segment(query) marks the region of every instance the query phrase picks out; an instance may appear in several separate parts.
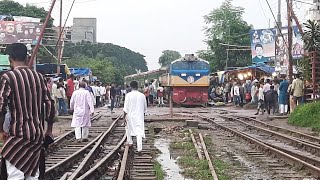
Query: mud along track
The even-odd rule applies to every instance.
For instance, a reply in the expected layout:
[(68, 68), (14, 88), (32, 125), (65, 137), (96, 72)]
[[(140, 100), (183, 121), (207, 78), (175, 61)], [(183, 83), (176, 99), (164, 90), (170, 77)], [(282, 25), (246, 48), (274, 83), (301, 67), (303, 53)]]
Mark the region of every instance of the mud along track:
[(253, 144), (261, 151), (266, 154), (275, 156), (276, 157), (285, 161), (291, 165), (293, 166), (297, 166), (305, 169), (309, 171), (313, 175), (318, 178), (320, 177), (320, 168), (315, 166), (312, 164), (308, 163), (308, 159), (310, 159), (311, 158), (304, 154), (299, 154), (299, 156), (296, 155), (288, 152), (283, 148), (279, 148), (279, 146), (273, 145), (271, 143), (267, 143), (260, 139), (255, 135), (249, 134), (240, 131), (236, 129), (238, 128), (231, 127), (224, 122), (225, 123), (222, 122), (214, 121), (214, 119), (198, 114), (198, 116), (219, 128), (229, 132), (249, 142), (249, 143)]
[[(61, 144), (60, 148), (54, 152), (50, 153), (46, 158), (46, 176), (45, 174), (46, 179), (56, 179), (62, 176), (68, 169), (77, 167), (78, 164), (86, 153), (88, 153), (90, 150), (99, 139), (102, 134), (106, 131), (108, 130), (108, 126), (104, 127), (94, 125), (90, 128), (89, 141), (87, 142), (82, 142), (80, 143), (75, 140), (73, 130), (71, 133), (73, 138), (66, 140), (65, 139), (63, 143), (60, 142)], [(67, 136), (62, 136), (65, 137)]]
[[(80, 179), (86, 179), (86, 176), (81, 176), (88, 172), (92, 171), (91, 168), (95, 169), (94, 167), (101, 164), (102, 158), (109, 157), (105, 161), (104, 167), (108, 167), (108, 161), (112, 162), (112, 160), (118, 159), (118, 151), (123, 143), (123, 139), (125, 138), (125, 128), (123, 125), (123, 120), (119, 118), (114, 121), (110, 127), (99, 139), (94, 146), (86, 156), (81, 163), (76, 169), (72, 169), (64, 175), (61, 179), (65, 179), (72, 180), (79, 178)], [(94, 174), (87, 176), (91, 179), (99, 179), (100, 175), (96, 172), (92, 173)], [(104, 168), (101, 165), (100, 168)]]

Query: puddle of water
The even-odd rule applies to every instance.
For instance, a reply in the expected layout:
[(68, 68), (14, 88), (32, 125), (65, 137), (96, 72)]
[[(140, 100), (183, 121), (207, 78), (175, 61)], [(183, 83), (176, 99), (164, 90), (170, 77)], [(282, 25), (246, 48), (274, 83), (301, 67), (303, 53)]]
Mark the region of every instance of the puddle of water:
[(158, 156), (157, 160), (162, 166), (163, 169), (166, 174), (165, 180), (192, 180), (186, 178), (182, 175), (179, 173), (183, 171), (182, 170), (178, 165), (176, 160), (172, 158), (169, 149), (170, 140), (166, 139), (159, 138), (155, 140), (155, 144), (153, 145), (162, 153)]

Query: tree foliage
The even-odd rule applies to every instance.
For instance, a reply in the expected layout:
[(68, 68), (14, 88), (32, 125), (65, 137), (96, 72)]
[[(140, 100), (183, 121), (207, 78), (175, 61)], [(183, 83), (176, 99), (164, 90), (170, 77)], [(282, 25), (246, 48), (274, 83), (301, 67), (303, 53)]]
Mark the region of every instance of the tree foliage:
[[(64, 50), (64, 56), (71, 59), (65, 61), (69, 67), (88, 67), (92, 68), (93, 74), (98, 76), (100, 78), (105, 82), (113, 82), (113, 81), (121, 83), (123, 80), (124, 76), (136, 73), (137, 70), (141, 70), (143, 72), (148, 70), (144, 56), (139, 53), (130, 50), (126, 48), (111, 44), (112, 43), (98, 43), (83, 42), (79, 43), (66, 43)], [(103, 69), (104, 66), (109, 68)], [(76, 62), (81, 60), (81, 63)]]
[[(232, 5), (232, 0), (225, 0), (220, 7), (213, 10), (207, 15), (204, 18), (207, 25), (205, 28), (206, 42), (208, 46), (208, 52), (203, 51), (199, 52), (199, 56), (207, 60), (211, 63), (211, 67), (213, 71), (221, 70), (225, 67), (227, 56), (227, 51), (228, 47), (221, 44), (227, 44), (243, 46), (250, 46), (250, 39), (249, 32), (252, 27), (245, 21), (243, 19), (244, 8), (240, 7), (236, 7)], [(245, 66), (251, 64), (251, 52), (247, 50), (242, 51), (229, 51), (228, 67), (241, 66)]]
[(309, 51), (309, 52), (318, 50), (319, 52), (320, 48), (320, 25), (315, 21), (309, 20), (305, 23), (304, 24), (306, 29), (303, 35), (304, 46), (305, 50)]
[(108, 83), (115, 81), (116, 73), (116, 69), (114, 65), (112, 64), (111, 60), (107, 58), (101, 59), (97, 58), (97, 59), (90, 58), (83, 56), (81, 57), (73, 58), (65, 61), (66, 64), (70, 67), (76, 67), (80, 68), (83, 67), (90, 68), (94, 75), (98, 77), (99, 79), (100, 80), (104, 82), (110, 82)]
[[(11, 0), (3, 0), (1, 1), (0, 2), (0, 14), (4, 15), (21, 16), (27, 16), (29, 17), (40, 18), (42, 23), (43, 22), (44, 22), (46, 18), (48, 12), (43, 8), (40, 8), (36, 6), (29, 4), (28, 4), (25, 6), (22, 5), (17, 2), (15, 2)], [(49, 22), (47, 27), (52, 27), (53, 25), (53, 19), (51, 18)]]
[(161, 66), (162, 67), (169, 65), (171, 62), (180, 58), (181, 58), (181, 54), (179, 52), (172, 50), (164, 50), (163, 52), (162, 50), (162, 55), (160, 57), (158, 62)]

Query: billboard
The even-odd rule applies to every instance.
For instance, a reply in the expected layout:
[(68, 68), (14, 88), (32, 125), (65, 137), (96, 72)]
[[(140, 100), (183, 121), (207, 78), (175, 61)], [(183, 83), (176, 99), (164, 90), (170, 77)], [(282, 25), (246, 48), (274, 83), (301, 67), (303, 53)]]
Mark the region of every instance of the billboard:
[(27, 22), (40, 23), (41, 19), (40, 18), (36, 18), (23, 16), (13, 16), (14, 20), (14, 21), (23, 22)]
[[(289, 64), (288, 57), (288, 29), (287, 27), (283, 27), (282, 30), (283, 37), (280, 35), (281, 36), (277, 37), (276, 44), (276, 55), (277, 57), (275, 61), (275, 65), (281, 67), (283, 68), (281, 69), (287, 68)], [(293, 42), (292, 53), (293, 59), (297, 59), (302, 58), (304, 53), (302, 36), (297, 26), (293, 26)]]
[(251, 30), (250, 33), (251, 45), (252, 59), (252, 63), (255, 64), (271, 62), (273, 62), (275, 58), (275, 46), (276, 30), (274, 29), (258, 29), (256, 30)]
[(21, 43), (34, 45), (36, 44), (39, 37), (42, 26), (42, 24), (41, 23), (27, 22), (7, 21), (0, 21), (0, 44), (4, 44)]

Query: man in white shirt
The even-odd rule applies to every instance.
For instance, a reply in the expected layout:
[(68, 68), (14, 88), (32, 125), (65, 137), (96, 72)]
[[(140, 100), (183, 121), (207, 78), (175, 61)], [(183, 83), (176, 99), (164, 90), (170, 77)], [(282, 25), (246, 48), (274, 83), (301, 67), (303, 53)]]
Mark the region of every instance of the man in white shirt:
[(101, 100), (101, 106), (104, 106), (106, 101), (106, 87), (101, 83), (100, 82), (100, 86)]
[(75, 78), (73, 82), (74, 82), (75, 91), (76, 90), (80, 89), (79, 88), (79, 78), (77, 78), (79, 77)]
[(233, 89), (233, 94), (235, 102), (235, 105), (238, 106), (239, 106), (240, 100), (240, 88), (239, 87), (240, 83), (236, 83), (236, 84)]
[(263, 84), (258, 85), (260, 86), (258, 94), (258, 102), (257, 113), (254, 115), (258, 115), (259, 113), (260, 110), (262, 115), (264, 114), (264, 97), (265, 99), (264, 95), (264, 91), (263, 86), (264, 88)]
[(85, 142), (86, 141), (88, 141), (89, 127), (91, 127), (91, 123), (90, 116), (92, 116), (94, 112), (94, 108), (91, 96), (89, 92), (90, 91), (85, 90), (86, 86), (86, 82), (81, 82), (79, 85), (79, 90), (74, 91), (74, 92), (71, 98), (70, 107), (71, 110), (74, 110), (73, 115), (71, 126), (75, 128), (75, 136), (78, 141), (81, 142), (81, 140)]
[(269, 78), (268, 80), (267, 78), (266, 83), (263, 87), (263, 92), (265, 93), (270, 90), (270, 85), (271, 87), (270, 80)]
[[(52, 98), (55, 102), (55, 110), (57, 111), (58, 107), (57, 109), (58, 105), (58, 101), (57, 97), (58, 89), (57, 84), (59, 79), (58, 78), (54, 78), (56, 79), (53, 79), (52, 89), (51, 96), (52, 94)], [(57, 114), (59, 113), (55, 113)]]
[(145, 138), (144, 116), (144, 115), (147, 110), (147, 104), (145, 95), (141, 93), (137, 90), (138, 88), (138, 84), (136, 81), (132, 81), (130, 84), (132, 91), (126, 95), (124, 105), (124, 119), (126, 120), (127, 140), (128, 145), (131, 146), (133, 145), (132, 136), (136, 136), (137, 140), (137, 150), (139, 154), (141, 154), (142, 148), (142, 138)]

